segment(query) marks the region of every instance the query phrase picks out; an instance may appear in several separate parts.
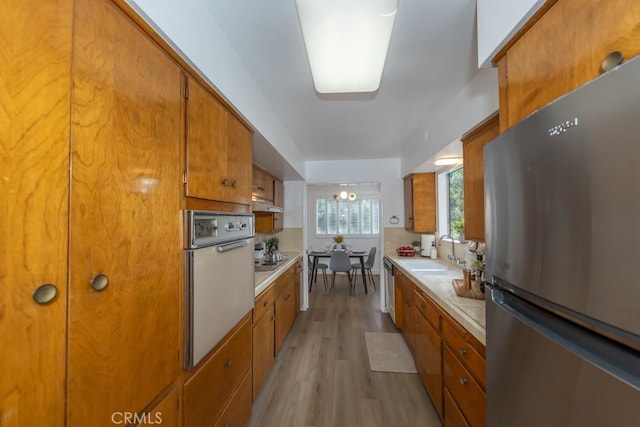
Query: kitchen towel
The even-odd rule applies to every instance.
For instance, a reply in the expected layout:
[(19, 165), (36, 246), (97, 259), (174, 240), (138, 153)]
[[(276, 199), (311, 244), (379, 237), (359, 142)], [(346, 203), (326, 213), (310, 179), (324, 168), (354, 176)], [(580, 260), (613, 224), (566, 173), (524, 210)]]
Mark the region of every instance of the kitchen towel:
[(401, 335), (397, 333), (373, 332), (364, 332), (370, 368), (373, 371), (408, 373), (417, 373), (414, 361), (410, 351)]

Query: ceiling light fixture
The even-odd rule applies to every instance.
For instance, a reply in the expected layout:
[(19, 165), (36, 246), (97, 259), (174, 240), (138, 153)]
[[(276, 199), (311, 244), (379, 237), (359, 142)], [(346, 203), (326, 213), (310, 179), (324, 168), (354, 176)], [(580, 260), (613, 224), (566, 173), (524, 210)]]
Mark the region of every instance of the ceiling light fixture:
[(295, 0), (298, 15), (308, 56), (315, 88), (318, 93), (338, 93), (373, 92), (379, 88), (397, 10), (398, 0)]
[(459, 157), (451, 157), (447, 158), (439, 158), (434, 161), (434, 164), (438, 166), (443, 166), (454, 165), (460, 163), (462, 159)]
[(345, 200), (347, 199), (351, 201), (355, 200), (357, 198), (356, 194), (352, 192), (350, 193), (347, 192), (343, 190), (339, 193), (334, 194), (333, 198), (336, 200)]

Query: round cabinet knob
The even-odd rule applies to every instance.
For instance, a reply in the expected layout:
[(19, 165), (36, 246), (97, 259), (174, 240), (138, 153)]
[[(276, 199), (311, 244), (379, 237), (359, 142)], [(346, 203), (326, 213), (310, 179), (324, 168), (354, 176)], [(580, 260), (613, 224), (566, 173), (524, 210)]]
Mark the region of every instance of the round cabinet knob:
[(226, 187), (229, 186), (229, 180), (226, 178), (225, 177), (222, 181), (222, 185)]
[(624, 59), (622, 53), (619, 51), (615, 51), (608, 54), (605, 58), (601, 64), (601, 73), (605, 73), (613, 69), (622, 63)]
[(232, 365), (232, 359), (230, 358), (225, 361), (225, 366), (227, 367), (231, 367)]
[(463, 348), (460, 348), (459, 351), (459, 353), (461, 356), (465, 356), (467, 354), (467, 350)]
[(461, 377), (460, 376), (459, 381), (461, 385), (466, 385), (468, 381), (467, 378), (463, 377)]
[(235, 188), (233, 189), (237, 188), (237, 181), (233, 180), (231, 183), (232, 188)]
[(45, 305), (51, 303), (57, 296), (57, 289), (55, 285), (51, 284), (45, 284), (38, 287), (33, 294), (33, 298), (36, 303), (40, 305)]
[(103, 274), (99, 274), (92, 279), (91, 283), (92, 289), (98, 292), (105, 290), (109, 283), (108, 277), (107, 276)]

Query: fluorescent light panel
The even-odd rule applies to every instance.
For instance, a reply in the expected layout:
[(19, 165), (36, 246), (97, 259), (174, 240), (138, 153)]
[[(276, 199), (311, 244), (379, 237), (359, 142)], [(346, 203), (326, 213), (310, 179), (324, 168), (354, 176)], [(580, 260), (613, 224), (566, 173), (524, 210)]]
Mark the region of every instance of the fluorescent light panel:
[(460, 162), (462, 158), (458, 157), (455, 157), (451, 158), (439, 158), (434, 161), (434, 164), (438, 166), (449, 165), (454, 165)]
[(295, 0), (316, 91), (322, 93), (374, 92), (379, 88), (397, 10), (398, 0)]

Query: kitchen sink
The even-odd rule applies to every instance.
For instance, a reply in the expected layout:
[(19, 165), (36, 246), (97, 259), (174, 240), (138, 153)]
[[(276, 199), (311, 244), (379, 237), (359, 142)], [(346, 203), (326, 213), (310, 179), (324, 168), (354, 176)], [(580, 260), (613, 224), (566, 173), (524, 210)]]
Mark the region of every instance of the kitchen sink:
[(457, 270), (451, 268), (435, 260), (424, 260), (418, 259), (412, 260), (400, 260), (399, 263), (405, 268), (409, 270), (416, 275), (421, 276), (457, 276), (461, 273)]

